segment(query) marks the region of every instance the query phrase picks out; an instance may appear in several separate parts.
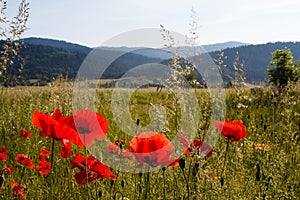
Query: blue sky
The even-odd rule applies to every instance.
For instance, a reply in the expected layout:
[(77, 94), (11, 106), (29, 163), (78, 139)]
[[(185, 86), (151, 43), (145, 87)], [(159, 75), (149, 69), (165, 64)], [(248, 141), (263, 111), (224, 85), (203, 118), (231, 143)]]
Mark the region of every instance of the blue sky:
[[(98, 46), (112, 37), (125, 32), (143, 28), (160, 28), (160, 24), (164, 25), (166, 28), (185, 35), (188, 33), (191, 13), (193, 7), (199, 19), (198, 22), (200, 26), (198, 31), (200, 44), (207, 44), (231, 41), (237, 41), (256, 44), (278, 41), (300, 41), (300, 0), (253, 0), (249, 1), (237, 0), (153, 0), (149, 1), (137, 0), (45, 0), (27, 0), (30, 4), (30, 19), (28, 25), (29, 30), (24, 35), (24, 37), (31, 37), (31, 36), (58, 39), (94, 47)], [(9, 17), (16, 13), (20, 1), (16, 0), (9, 0), (7, 13)]]

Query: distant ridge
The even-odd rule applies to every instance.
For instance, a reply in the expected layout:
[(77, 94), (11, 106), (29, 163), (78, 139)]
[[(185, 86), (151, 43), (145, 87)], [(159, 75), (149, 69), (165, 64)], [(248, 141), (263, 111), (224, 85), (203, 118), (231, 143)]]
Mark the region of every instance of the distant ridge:
[[(43, 38), (24, 38), (27, 47), (21, 50), (21, 55), (27, 59), (27, 63), (24, 69), (22, 76), (26, 81), (33, 80), (41, 85), (43, 85), (62, 74), (64, 76), (68, 75), (68, 79), (74, 79), (81, 64), (92, 49), (88, 47), (63, 41)], [(227, 42), (216, 44), (203, 46), (213, 59), (217, 60), (220, 54), (219, 49), (223, 49), (226, 57), (223, 64), (227, 65), (227, 73), (234, 75), (233, 65), (236, 52), (238, 52), (240, 62), (245, 64), (247, 82), (255, 84), (262, 82), (266, 82), (267, 78), (266, 69), (270, 63), (271, 57), (270, 52), (287, 47), (291, 49), (295, 61), (300, 60), (300, 42), (279, 42), (255, 45), (238, 42)], [(166, 49), (159, 49), (147, 48), (139, 50), (134, 50), (134, 48), (122, 47), (98, 47), (98, 52), (109, 55), (118, 52), (127, 52), (121, 57), (114, 61), (105, 72), (102, 78), (119, 78), (127, 71), (141, 64), (154, 63), (159, 63), (166, 64), (171, 55)], [(0, 41), (0, 51), (2, 46), (4, 41)], [(223, 81), (229, 81), (224, 76)], [(16, 66), (19, 63), (15, 62)], [(18, 72), (13, 72), (13, 74)]]
[(214, 44), (202, 45), (200, 46), (207, 52), (209, 52), (218, 51), (222, 49), (232, 48), (236, 48), (237, 47), (250, 45), (249, 43), (245, 43), (234, 41), (228, 41), (230, 42), (218, 43)]
[(45, 38), (31, 37), (27, 38), (22, 39), (22, 41), (28, 44), (39, 45), (40, 45), (52, 47), (63, 49), (65, 50), (76, 51), (83, 53), (88, 53), (93, 49), (82, 45), (77, 44), (68, 42), (61, 40), (57, 40)]

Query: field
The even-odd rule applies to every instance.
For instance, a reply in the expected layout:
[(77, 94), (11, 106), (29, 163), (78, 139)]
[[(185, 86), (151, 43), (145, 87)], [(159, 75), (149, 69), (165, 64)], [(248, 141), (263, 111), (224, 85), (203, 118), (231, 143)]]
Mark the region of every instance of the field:
[[(40, 130), (32, 124), (33, 113), (37, 110), (51, 115), (58, 107), (64, 116), (72, 115), (72, 85), (55, 83), (50, 86), (40, 87), (28, 87), (0, 88), (0, 149), (3, 145), (8, 151), (6, 161), (0, 159), (0, 199), (16, 199), (20, 198), (19, 194), (24, 194), (24, 199), (155, 199), (298, 199), (300, 195), (300, 111), (299, 88), (292, 86), (288, 89), (280, 93), (268, 88), (252, 93), (248, 90), (239, 90), (231, 89), (226, 91), (226, 117), (230, 120), (239, 120), (244, 124), (248, 133), (247, 137), (233, 143), (214, 128), (215, 133), (219, 133), (219, 138), (213, 147), (213, 153), (209, 158), (202, 158), (181, 154), (180, 166), (159, 166), (158, 170), (139, 173), (139, 168), (135, 168), (135, 173), (118, 170), (118, 165), (128, 165), (134, 168), (137, 162), (133, 160), (121, 159), (111, 170), (117, 179), (99, 178), (86, 184), (78, 184), (74, 177), (79, 169), (71, 169), (72, 161), (78, 151), (85, 157), (92, 155), (88, 149), (78, 147), (72, 143), (72, 155), (68, 158), (60, 157), (61, 144), (50, 137), (40, 137)], [(130, 99), (129, 105), (132, 121), (139, 121), (136, 131), (150, 123), (152, 119), (148, 112), (152, 105), (160, 104), (165, 107), (167, 124), (163, 124), (163, 132), (170, 141), (178, 134), (178, 121), (182, 114), (178, 101), (174, 100), (174, 94), (165, 88), (161, 90), (152, 89), (140, 89), (134, 92)], [(125, 140), (122, 150), (129, 149), (129, 144), (133, 137), (120, 129), (111, 110), (111, 101), (112, 89), (98, 89), (96, 93), (95, 106), (96, 110), (108, 120), (109, 128), (106, 137), (108, 141)], [(208, 90), (200, 89), (196, 91), (200, 112), (195, 139), (203, 140), (208, 129), (211, 110)], [(48, 175), (40, 173), (36, 167), (30, 168), (16, 161), (16, 155), (21, 154), (29, 155), (35, 166), (39, 166), (39, 155), (42, 148), (51, 152), (51, 156), (45, 156), (46, 161), (53, 164)], [(30, 137), (26, 139), (20, 135), (22, 128), (33, 133)], [(8, 165), (14, 168), (12, 173), (7, 172)], [(106, 164), (105, 159), (100, 156), (96, 158)], [(22, 186), (16, 189), (13, 180)], [(100, 147), (105, 148), (100, 142)]]

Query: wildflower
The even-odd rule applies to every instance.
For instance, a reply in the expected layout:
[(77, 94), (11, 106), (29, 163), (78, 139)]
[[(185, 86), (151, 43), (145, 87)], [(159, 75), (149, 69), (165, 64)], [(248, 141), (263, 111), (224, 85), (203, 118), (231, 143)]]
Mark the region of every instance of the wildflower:
[(47, 150), (46, 151), (43, 147), (40, 154), (39, 153), (39, 158), (40, 160), (44, 160), (44, 157), (48, 157), (51, 153), (51, 152)]
[(20, 199), (24, 199), (25, 195), (25, 187), (21, 185), (13, 180), (12, 179), (11, 183), (13, 186), (13, 194), (14, 196), (18, 196), (19, 194)]
[(85, 159), (80, 152), (78, 152), (75, 157), (74, 157), (72, 161), (71, 166), (72, 170), (74, 168), (85, 169), (86, 164), (85, 163)]
[(7, 175), (8, 174), (12, 174), (12, 173), (14, 170), (15, 169), (11, 166), (4, 166), (3, 169), (3, 173)]
[(197, 155), (202, 156), (204, 155), (207, 158), (211, 156), (213, 151), (211, 147), (209, 145), (202, 141), (198, 140), (189, 141), (186, 137), (185, 133), (182, 131), (180, 131), (179, 135), (178, 133), (180, 143), (183, 145), (184, 150), (187, 155), (192, 156), (192, 155), (193, 152), (197, 152)]
[(84, 158), (80, 152), (78, 152), (74, 158), (71, 164), (71, 169), (76, 168), (80, 169), (80, 171), (74, 175), (75, 179), (78, 184), (85, 184), (93, 181), (100, 178), (104, 179), (105, 178), (111, 178), (112, 180), (116, 180), (117, 178), (109, 169), (109, 167), (105, 165), (96, 159), (95, 157), (91, 156)]
[(16, 160), (18, 163), (26, 165), (28, 168), (34, 168), (34, 164), (33, 161), (31, 161), (27, 155), (22, 154), (18, 154), (16, 157)]
[(89, 147), (94, 143), (94, 139), (101, 140), (105, 138), (106, 134), (108, 131), (108, 123), (104, 116), (98, 113), (88, 110), (78, 110), (71, 116), (67, 117), (63, 120), (65, 124), (66, 124), (74, 130), (76, 131), (79, 136), (81, 140), (81, 146), (83, 145), (88, 148)]
[(6, 155), (2, 153), (0, 153), (0, 160), (4, 161), (8, 161), (6, 160), (8, 159)]
[(35, 111), (33, 115), (32, 121), (33, 125), (34, 125), (42, 130), (40, 134), (42, 136), (47, 136), (51, 137), (55, 140), (60, 141), (63, 139), (66, 139), (72, 142), (76, 145), (82, 147), (83, 147), (82, 143), (76, 131), (64, 123), (64, 117), (63, 117), (58, 109), (56, 109), (55, 113), (51, 116), (47, 114), (45, 114), (41, 112)]
[(60, 154), (62, 158), (66, 158), (70, 157), (71, 153), (72, 153), (71, 149), (71, 145), (69, 140), (65, 139), (62, 139), (61, 141), (62, 145), (62, 149)]
[(44, 160), (40, 160), (39, 165), (34, 168), (41, 174), (44, 175), (48, 175), (50, 171), (51, 167), (51, 163), (48, 162)]
[(209, 176), (213, 178), (213, 179), (217, 179), (217, 175), (211, 172), (210, 174), (209, 172)]
[(254, 146), (255, 149), (258, 150), (262, 149), (261, 144), (257, 143), (255, 143)]
[(118, 144), (113, 143), (109, 143), (106, 148), (107, 152), (111, 153), (112, 154), (116, 155), (121, 158), (132, 158), (132, 154), (127, 150), (125, 149), (121, 149), (120, 146), (116, 145)]
[(226, 117), (225, 122), (215, 121), (214, 123), (219, 132), (223, 135), (229, 139), (234, 142), (238, 141), (243, 138), (247, 136), (248, 134), (243, 123), (237, 120), (229, 121)]
[(134, 136), (130, 143), (130, 152), (133, 153), (136, 159), (139, 163), (138, 168), (143, 166), (143, 164), (147, 164), (153, 167), (160, 166), (158, 165), (165, 166), (177, 166), (178, 164), (179, 159), (174, 159), (170, 158), (171, 154), (174, 152), (174, 148), (172, 143), (161, 133), (153, 132), (149, 131), (151, 132), (142, 132)]
[(44, 137), (48, 136), (53, 138), (53, 139), (62, 143), (61, 157), (66, 158), (68, 158), (71, 154), (71, 150), (70, 141), (74, 143), (76, 145), (80, 147), (84, 147), (78, 134), (74, 129), (64, 123), (64, 119), (67, 119), (61, 113), (59, 109), (56, 109), (52, 116), (36, 111), (35, 111), (32, 119), (32, 123), (37, 127), (41, 129), (40, 136)]
[(3, 145), (0, 149), (0, 153), (2, 153), (6, 155), (8, 154), (8, 151), (7, 150)]
[(49, 156), (51, 153), (51, 152), (42, 148), (42, 150), (40, 154), (39, 155), (39, 161), (40, 159), (39, 165), (34, 168), (41, 174), (44, 175), (48, 175), (50, 171), (51, 167), (51, 163), (47, 162), (45, 159), (45, 157)]
[(8, 158), (7, 157), (8, 152), (6, 148), (3, 146), (0, 148), (0, 160), (5, 161), (7, 161)]
[(21, 130), (21, 136), (26, 139), (29, 139), (32, 134), (32, 132), (27, 132), (23, 127)]
[(265, 145), (264, 147), (264, 151), (269, 151), (270, 150), (270, 146), (269, 145)]

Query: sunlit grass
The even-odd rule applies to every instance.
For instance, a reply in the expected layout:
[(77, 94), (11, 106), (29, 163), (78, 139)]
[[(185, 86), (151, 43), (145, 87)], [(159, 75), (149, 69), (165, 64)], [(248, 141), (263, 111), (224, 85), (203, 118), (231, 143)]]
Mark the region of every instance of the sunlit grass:
[[(227, 107), (226, 115), (230, 120), (237, 119), (244, 123), (248, 132), (248, 137), (234, 144), (230, 142), (228, 148), (226, 169), (223, 169), (227, 139), (221, 136), (214, 147), (214, 151), (212, 157), (204, 159), (182, 155), (187, 161), (184, 171), (189, 183), (190, 199), (298, 199), (300, 192), (300, 150), (299, 146), (300, 138), (300, 113), (299, 90), (295, 88), (291, 88), (281, 95), (268, 88), (257, 94), (251, 94), (248, 89), (239, 94), (233, 90), (227, 91), (226, 103)], [(5, 178), (0, 191), (0, 199), (13, 199), (11, 179), (27, 187), (25, 199), (87, 199), (88, 195), (92, 199), (119, 199), (122, 195), (130, 199), (145, 199), (146, 187), (151, 188), (147, 192), (147, 199), (186, 199), (188, 190), (180, 167), (167, 167), (165, 171), (161, 170), (147, 174), (130, 173), (114, 170), (113, 171), (119, 178), (115, 182), (108, 179), (100, 180), (86, 185), (78, 185), (73, 176), (77, 171), (70, 168), (70, 164), (77, 151), (85, 152), (72, 144), (73, 152), (71, 158), (67, 159), (60, 158), (60, 145), (54, 145), (54, 165), (51, 172), (48, 176), (39, 175), (36, 170), (28, 169), (16, 163), (15, 156), (20, 153), (28, 154), (37, 166), (39, 153), (42, 147), (50, 151), (52, 142), (51, 138), (43, 138), (39, 136), (39, 130), (31, 124), (32, 113), (36, 110), (51, 114), (58, 107), (65, 116), (73, 113), (72, 104), (72, 84), (55, 84), (50, 87), (30, 87), (0, 88), (0, 147), (5, 146), (9, 152), (7, 162), (0, 161), (0, 170), (5, 166), (13, 166), (16, 170), (10, 175), (0, 175)], [(174, 113), (174, 108), (179, 106), (173, 102), (172, 94), (165, 89), (158, 93), (155, 87), (151, 89), (139, 89), (134, 92), (130, 100), (130, 110), (132, 121), (141, 120), (140, 126), (147, 125), (150, 121), (149, 110), (152, 104), (160, 104), (166, 107), (168, 124), (165, 133), (171, 140), (178, 130), (177, 124), (180, 111)], [(123, 132), (116, 124), (111, 108), (111, 99), (112, 89), (97, 89), (96, 109), (108, 119), (110, 126), (107, 138), (113, 141), (117, 139), (124, 139), (126, 143), (125, 148), (127, 148), (132, 137)], [(209, 94), (207, 90), (196, 90), (201, 113), (197, 136), (198, 139), (203, 139), (207, 130), (210, 110)], [(24, 139), (19, 135), (22, 128), (34, 132), (30, 139)], [(224, 178), (221, 185), (222, 172)]]

